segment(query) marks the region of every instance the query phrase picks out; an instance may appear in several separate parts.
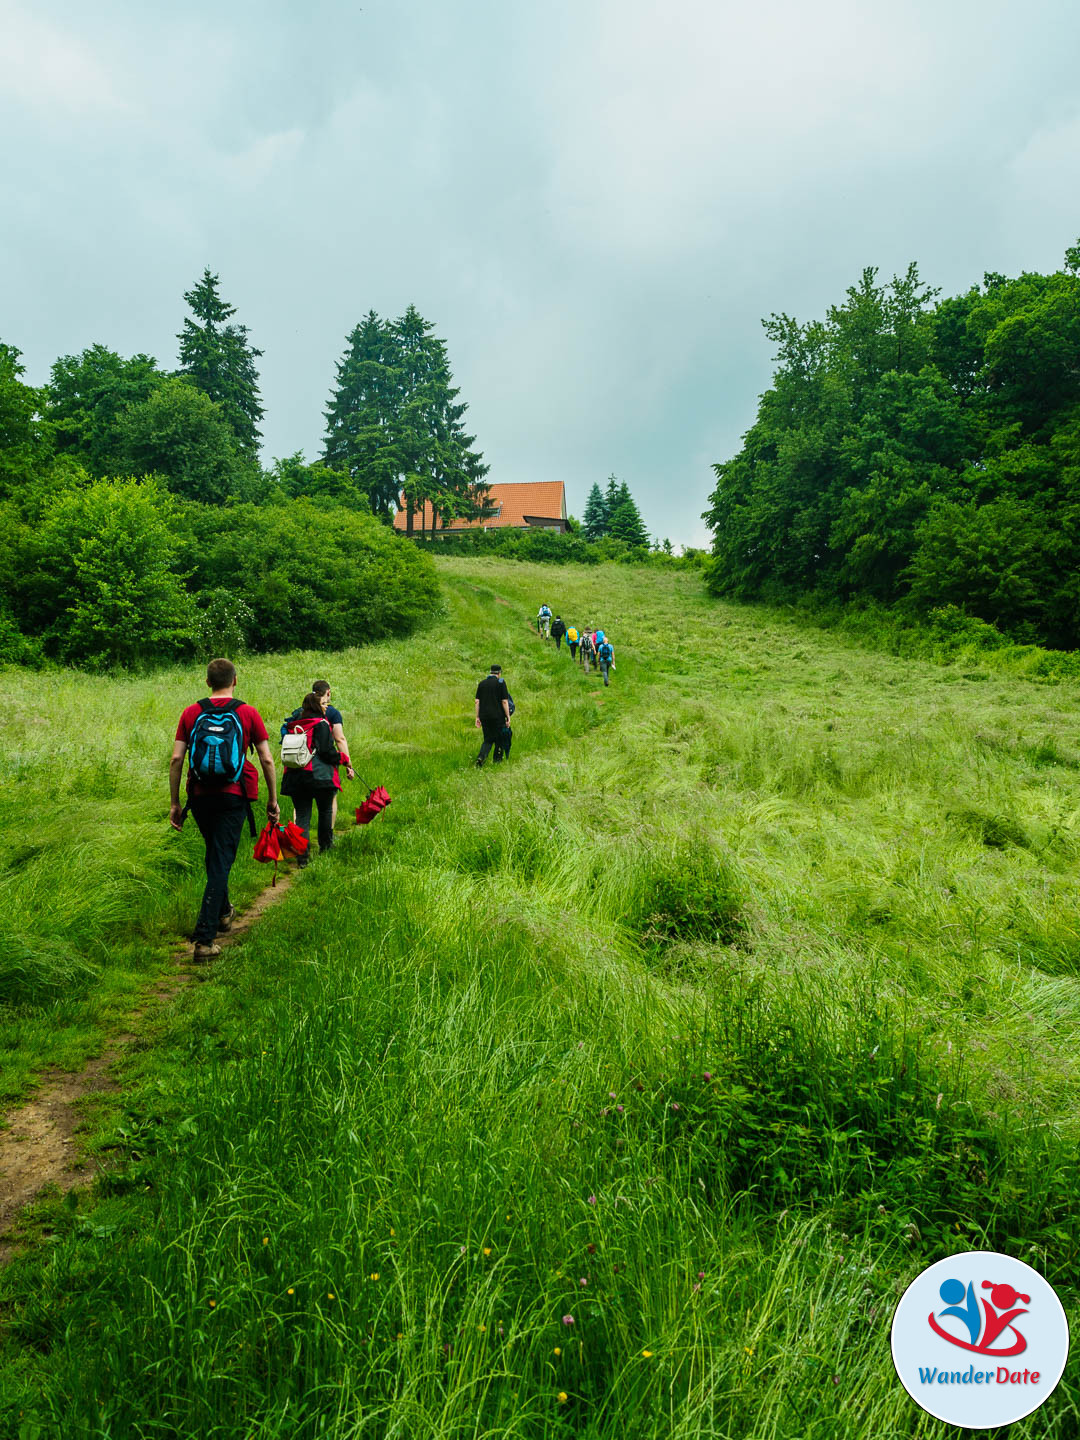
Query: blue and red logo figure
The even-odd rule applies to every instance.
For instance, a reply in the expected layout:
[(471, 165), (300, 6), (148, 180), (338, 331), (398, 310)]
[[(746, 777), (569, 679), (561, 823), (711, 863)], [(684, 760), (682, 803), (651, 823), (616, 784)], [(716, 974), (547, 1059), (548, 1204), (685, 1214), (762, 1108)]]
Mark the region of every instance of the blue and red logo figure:
[[(1011, 1285), (984, 1280), (981, 1289), (990, 1291), (989, 1299), (980, 1296), (978, 1302), (973, 1285), (969, 1282), (966, 1288), (961, 1280), (949, 1278), (940, 1285), (939, 1293), (946, 1306), (936, 1318), (932, 1311), (928, 1318), (929, 1325), (938, 1336), (963, 1349), (982, 1355), (1004, 1357), (1018, 1355), (1027, 1348), (1027, 1341), (1013, 1323), (1016, 1317), (1028, 1313), (1026, 1309), (1016, 1307), (1019, 1300), (1029, 1305), (1031, 1296), (1017, 1292)], [(970, 1343), (950, 1333), (938, 1323), (938, 1319), (946, 1316), (958, 1318), (964, 1323), (971, 1337)], [(995, 1343), (1007, 1328), (1017, 1338), (1006, 1348), (993, 1348)]]

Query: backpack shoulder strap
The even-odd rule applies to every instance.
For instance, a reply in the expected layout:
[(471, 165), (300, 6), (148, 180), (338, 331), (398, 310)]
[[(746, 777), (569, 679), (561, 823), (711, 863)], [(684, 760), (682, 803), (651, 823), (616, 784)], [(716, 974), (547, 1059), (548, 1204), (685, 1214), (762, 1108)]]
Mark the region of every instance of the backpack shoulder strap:
[(207, 696), (198, 700), (197, 704), (203, 714), (212, 712), (214, 709), (211, 702)]

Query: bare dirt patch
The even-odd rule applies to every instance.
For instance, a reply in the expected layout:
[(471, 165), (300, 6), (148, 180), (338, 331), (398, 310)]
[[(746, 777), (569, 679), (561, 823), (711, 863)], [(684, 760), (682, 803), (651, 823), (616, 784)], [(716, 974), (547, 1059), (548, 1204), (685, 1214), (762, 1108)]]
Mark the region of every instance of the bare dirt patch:
[[(5, 1116), (0, 1134), (0, 1265), (9, 1261), (18, 1246), (10, 1231), (21, 1212), (48, 1187), (57, 1187), (61, 1193), (90, 1184), (104, 1168), (102, 1160), (82, 1154), (78, 1138), (83, 1123), (82, 1110), (87, 1098), (120, 1089), (112, 1070), (138, 1036), (127, 1031), (111, 1036), (105, 1050), (77, 1072), (49, 1071), (39, 1076), (37, 1092)], [(174, 951), (175, 971), (157, 979), (128, 1019), (136, 1029), (140, 1020), (170, 1000), (199, 973), (206, 973), (212, 966), (192, 963), (190, 946)], [(292, 883), (293, 874), (279, 875), (276, 886), (267, 886), (219, 940), (223, 948), (240, 941), (267, 909), (285, 897)]]

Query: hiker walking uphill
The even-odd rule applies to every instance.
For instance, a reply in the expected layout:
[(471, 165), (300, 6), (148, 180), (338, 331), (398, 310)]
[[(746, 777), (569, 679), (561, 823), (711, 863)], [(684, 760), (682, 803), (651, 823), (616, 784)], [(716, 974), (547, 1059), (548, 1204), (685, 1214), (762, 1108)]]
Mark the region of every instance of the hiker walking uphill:
[(582, 632), (579, 651), (584, 675), (588, 675), (592, 664), (596, 663), (596, 655), (594, 637), (591, 626), (586, 626)]
[(555, 639), (557, 651), (561, 649), (561, 643), (567, 629), (560, 616), (557, 615), (554, 620), (551, 626), (551, 636)]
[[(350, 780), (355, 779), (355, 772), (352, 767), (343, 728), (343, 716), (330, 702), (332, 690), (328, 681), (318, 680), (312, 683), (311, 692), (321, 701), (324, 716), (330, 726), (334, 744), (341, 753), (341, 761)], [(335, 766), (333, 782), (335, 791), (333, 807), (333, 822), (337, 817), (337, 796), (342, 787), (338, 770)], [(283, 740), (290, 723), (299, 719), (301, 712), (299, 706), (281, 725), (281, 736)]]
[[(272, 823), (279, 819), (276, 774), (265, 725), (257, 710), (234, 697), (237, 680), (236, 667), (226, 658), (211, 660), (205, 674), (210, 696), (188, 706), (180, 716), (170, 763), (170, 825), (179, 832), (190, 809), (205, 843), (206, 885), (194, 933), (194, 960), (208, 959), (221, 953), (215, 935), (230, 929), (236, 913), (229, 899), (228, 882), (246, 817), (254, 837), (255, 827), (251, 806), (258, 793), (258, 772), (245, 756), (254, 747), (268, 787), (267, 816)], [(188, 757), (187, 806), (180, 808), (180, 784), (186, 753)]]
[(577, 651), (580, 640), (580, 633), (577, 628), (573, 626), (568, 626), (566, 633), (567, 641), (572, 660), (577, 660)]
[(501, 674), (501, 666), (495, 663), (487, 676), (478, 683), (475, 695), (475, 726), (483, 730), (483, 738), (480, 750), (474, 762), (477, 768), (481, 768), (492, 746), (496, 747), (494, 759), (497, 764), (503, 757), (503, 749), (510, 748), (502, 744), (504, 731), (509, 730), (511, 713), (509, 692)]
[(537, 632), (547, 638), (550, 632), (552, 616), (552, 612), (549, 606), (545, 603), (540, 606), (537, 617)]
[(609, 675), (611, 670), (615, 668), (613, 647), (602, 631), (598, 631), (596, 639), (596, 650), (597, 662), (603, 675), (605, 688), (609, 685)]
[[(333, 846), (333, 832), (336, 768), (344, 759), (334, 744), (330, 724), (325, 716), (326, 692), (321, 696), (312, 692), (304, 696), (297, 718), (290, 717), (282, 744), (282, 760), (285, 768), (282, 783), (282, 793), (292, 798), (295, 820), (305, 836), (309, 836), (313, 805), (318, 805), (318, 839), (320, 854)], [(298, 861), (302, 868), (308, 863), (310, 850)]]

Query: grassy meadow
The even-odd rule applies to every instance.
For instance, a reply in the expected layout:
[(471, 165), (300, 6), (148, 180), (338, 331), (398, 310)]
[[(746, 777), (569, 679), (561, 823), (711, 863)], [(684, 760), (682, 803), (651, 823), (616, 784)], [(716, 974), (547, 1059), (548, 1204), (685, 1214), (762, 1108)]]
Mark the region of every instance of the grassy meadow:
[[(91, 1192), (43, 1200), (26, 1221), (33, 1244), (0, 1275), (0, 1435), (29, 1440), (226, 1437), (435, 1440), (577, 1436), (598, 1440), (885, 1440), (955, 1434), (916, 1408), (895, 1378), (888, 1349), (892, 1307), (916, 1272), (947, 1253), (994, 1247), (1036, 1264), (1078, 1320), (1080, 1056), (1080, 684), (1040, 684), (970, 661), (946, 666), (881, 654), (767, 611), (709, 601), (694, 574), (614, 566), (549, 568), (473, 558), (440, 560), (445, 612), (421, 637), (349, 651), (244, 660), (240, 689), (274, 728), (319, 673), (332, 681), (359, 774), (395, 798), (371, 827), (350, 831), (348, 786), (339, 841), (248, 936), (167, 1005), (142, 1014), (116, 1096), (96, 1099), (87, 1143), (112, 1163)], [(167, 830), (167, 762), (179, 709), (202, 691), (198, 671), (169, 670), (145, 679), (4, 672), (0, 980), (6, 1007), (0, 1085), (11, 1100), (45, 1064), (76, 1065), (130, 1012), (193, 920), (201, 887), (198, 832)], [(543, 599), (570, 621), (601, 623), (617, 648), (610, 690), (539, 640), (527, 623)], [(472, 690), (497, 659), (517, 704), (511, 763), (475, 772)], [(1080, 1435), (1080, 1387), (1074, 1361), (1051, 1400), (1009, 1433), (1058, 1440)], [(234, 878), (240, 903), (269, 880), (244, 843)]]

